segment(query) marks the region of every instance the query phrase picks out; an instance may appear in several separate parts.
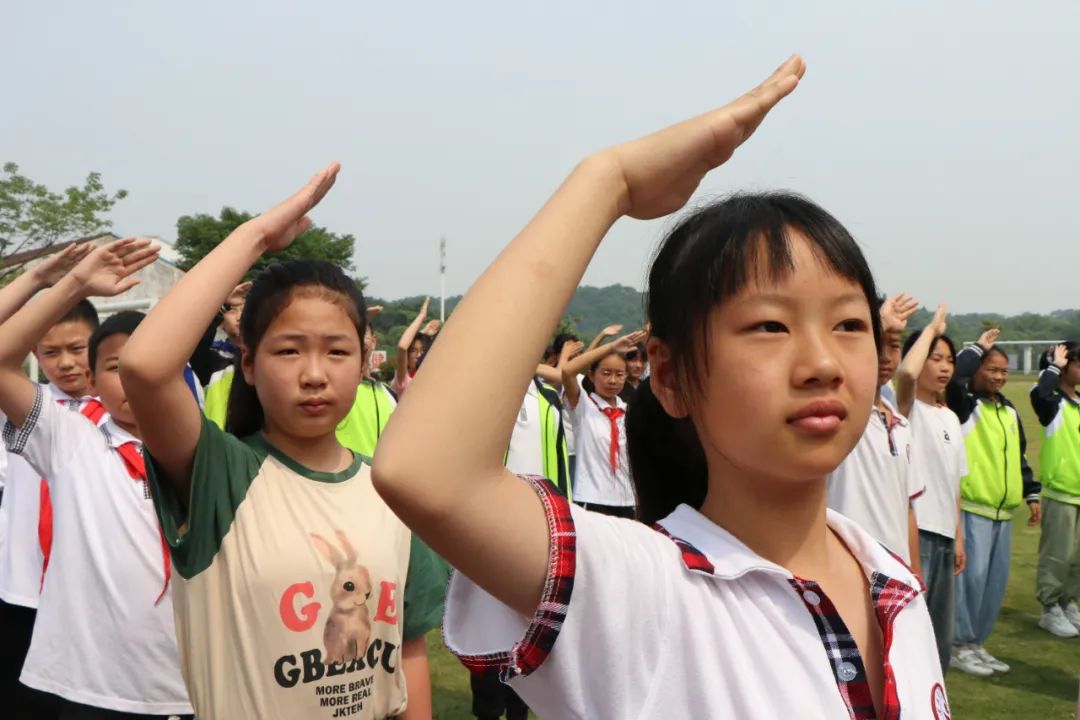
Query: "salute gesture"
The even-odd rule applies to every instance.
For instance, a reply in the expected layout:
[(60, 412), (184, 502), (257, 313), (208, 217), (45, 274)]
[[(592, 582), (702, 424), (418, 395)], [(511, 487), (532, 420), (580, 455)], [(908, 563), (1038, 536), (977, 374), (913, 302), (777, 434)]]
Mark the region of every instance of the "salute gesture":
[(238, 230), (253, 234), (260, 239), (264, 252), (277, 252), (286, 248), (301, 234), (311, 226), (311, 220), (306, 216), (325, 196), (333, 186), (340, 168), (340, 163), (334, 162), (316, 174), (305, 186), (288, 198), (269, 210), (243, 224)]
[(70, 272), (72, 279), (76, 281), (82, 289), (85, 296), (96, 296), (109, 297), (121, 294), (137, 285), (140, 281), (132, 275), (139, 270), (151, 264), (158, 258), (159, 248), (148, 239), (140, 239), (129, 237), (108, 243), (95, 249), (79, 262)]
[(620, 176), (624, 189), (619, 200), (620, 213), (639, 219), (657, 218), (678, 210), (686, 203), (705, 175), (728, 160), (739, 146), (750, 137), (770, 110), (796, 87), (805, 72), (805, 62), (797, 55), (793, 55), (762, 83), (734, 101), (720, 108), (669, 127), (634, 141), (611, 148), (597, 156), (612, 163)]

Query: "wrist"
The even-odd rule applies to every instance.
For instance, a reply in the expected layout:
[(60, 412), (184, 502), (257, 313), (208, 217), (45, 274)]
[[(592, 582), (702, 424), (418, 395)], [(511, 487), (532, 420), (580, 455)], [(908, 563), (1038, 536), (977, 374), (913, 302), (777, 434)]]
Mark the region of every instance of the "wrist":
[(589, 156), (576, 167), (565, 184), (575, 184), (579, 182), (587, 184), (606, 199), (611, 199), (605, 208), (612, 223), (620, 217), (627, 214), (632, 207), (632, 200), (627, 182), (620, 163), (611, 151), (602, 151)]
[(73, 273), (68, 273), (55, 283), (51, 287), (53, 291), (61, 294), (67, 300), (77, 303), (91, 296), (89, 289), (85, 282)]

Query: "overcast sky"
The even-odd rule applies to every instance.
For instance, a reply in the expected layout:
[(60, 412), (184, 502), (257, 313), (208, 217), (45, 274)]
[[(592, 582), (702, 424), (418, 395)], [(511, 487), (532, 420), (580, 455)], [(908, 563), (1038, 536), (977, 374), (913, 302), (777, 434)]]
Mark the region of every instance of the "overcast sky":
[[(945, 299), (958, 311), (1022, 312), (1076, 307), (1080, 214), (1076, 165), (1080, 157), (1080, 2), (676, 2), (403, 2), (9, 2), (0, 5), (0, 59), (5, 73), (0, 115), (0, 161), (16, 161), (24, 174), (55, 189), (79, 182), (91, 169), (102, 172), (107, 187), (131, 192), (113, 211), (116, 232), (174, 238), (176, 217), (232, 206), (256, 212), (288, 194), (331, 159), (344, 164), (337, 185), (313, 216), (316, 222), (357, 237), (356, 265), (374, 294), (390, 298), (438, 291), (438, 238), (448, 238), (448, 291), (462, 292), (585, 153), (719, 105), (757, 82), (793, 50), (809, 62), (806, 79), (727, 165), (707, 178), (700, 197), (746, 188), (788, 188), (807, 194), (839, 217), (862, 243), (884, 291), (908, 290), (929, 305)], [(623, 220), (603, 244), (583, 282), (641, 285), (649, 255), (666, 224)]]

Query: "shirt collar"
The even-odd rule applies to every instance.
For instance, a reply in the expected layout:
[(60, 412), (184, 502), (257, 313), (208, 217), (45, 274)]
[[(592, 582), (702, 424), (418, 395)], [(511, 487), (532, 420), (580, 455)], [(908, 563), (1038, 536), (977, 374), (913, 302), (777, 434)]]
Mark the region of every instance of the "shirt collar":
[[(760, 556), (731, 534), (688, 505), (682, 503), (669, 515), (658, 523), (660, 530), (671, 537), (680, 548), (682, 561), (688, 570), (713, 576), (722, 580), (736, 580), (749, 573), (764, 572), (792, 579), (793, 575), (786, 569)], [(859, 563), (869, 581), (878, 573), (913, 588), (919, 588), (921, 584), (904, 562), (891, 553), (854, 522), (832, 510), (827, 510), (827, 524), (843, 541)]]
[[(589, 395), (598, 408), (612, 407), (607, 400), (603, 398), (593, 391)], [(620, 397), (616, 396), (615, 400), (616, 404), (614, 407), (626, 411), (627, 405)]]
[(133, 442), (141, 449), (142, 445), (142, 441), (116, 424), (110, 416), (100, 427), (108, 445), (112, 448), (118, 448), (126, 443)]

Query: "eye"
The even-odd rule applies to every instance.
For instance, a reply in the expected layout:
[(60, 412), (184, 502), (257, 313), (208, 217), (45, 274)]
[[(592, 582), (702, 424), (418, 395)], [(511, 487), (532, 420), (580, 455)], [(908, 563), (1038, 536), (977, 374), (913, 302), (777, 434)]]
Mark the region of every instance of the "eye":
[(355, 584), (351, 581), (346, 581), (342, 587), (348, 592), (354, 592), (356, 588)]
[(294, 348), (282, 348), (274, 352), (274, 355), (279, 356), (283, 356), (294, 355), (298, 354), (298, 350)]
[(782, 333), (787, 331), (787, 328), (782, 323), (775, 321), (765, 321), (755, 325), (750, 328), (753, 331), (761, 331), (767, 333)]
[[(868, 330), (868, 324), (863, 320), (855, 318), (853, 319), (848, 319), (838, 324), (837, 328), (845, 332), (863, 332)], [(895, 347), (899, 347), (898, 343)]]
[(330, 352), (331, 355), (342, 357), (346, 357), (351, 354), (348, 350), (340, 349), (332, 349)]

